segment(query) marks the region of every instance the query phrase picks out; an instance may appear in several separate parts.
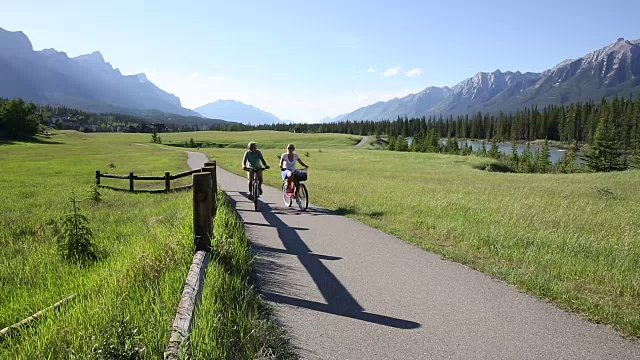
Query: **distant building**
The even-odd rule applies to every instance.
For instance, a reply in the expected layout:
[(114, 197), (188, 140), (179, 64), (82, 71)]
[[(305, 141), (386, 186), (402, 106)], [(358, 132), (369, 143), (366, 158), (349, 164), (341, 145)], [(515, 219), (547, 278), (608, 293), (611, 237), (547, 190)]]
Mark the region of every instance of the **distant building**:
[(160, 123), (152, 123), (151, 125), (154, 129), (155, 127), (156, 132), (160, 133), (168, 131), (165, 125), (166, 124)]

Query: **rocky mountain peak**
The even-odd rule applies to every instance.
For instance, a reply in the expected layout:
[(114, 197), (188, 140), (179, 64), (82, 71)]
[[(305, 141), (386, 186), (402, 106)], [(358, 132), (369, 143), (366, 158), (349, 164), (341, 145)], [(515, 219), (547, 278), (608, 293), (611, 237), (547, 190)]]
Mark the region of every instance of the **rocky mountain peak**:
[(11, 54), (22, 56), (28, 56), (32, 54), (33, 50), (32, 44), (27, 36), (23, 32), (19, 31), (8, 31), (0, 27), (0, 44), (2, 44), (2, 51), (0, 55), (2, 55), (2, 53)]

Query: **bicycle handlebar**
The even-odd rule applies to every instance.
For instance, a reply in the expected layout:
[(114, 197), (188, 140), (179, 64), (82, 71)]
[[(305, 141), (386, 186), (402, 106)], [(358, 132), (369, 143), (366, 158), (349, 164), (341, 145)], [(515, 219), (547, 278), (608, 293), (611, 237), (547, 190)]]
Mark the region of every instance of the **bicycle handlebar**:
[[(281, 167), (281, 171), (285, 171), (290, 169), (282, 168)], [(306, 167), (305, 166), (304, 171), (308, 171), (308, 167)], [(298, 170), (297, 168), (296, 170)]]

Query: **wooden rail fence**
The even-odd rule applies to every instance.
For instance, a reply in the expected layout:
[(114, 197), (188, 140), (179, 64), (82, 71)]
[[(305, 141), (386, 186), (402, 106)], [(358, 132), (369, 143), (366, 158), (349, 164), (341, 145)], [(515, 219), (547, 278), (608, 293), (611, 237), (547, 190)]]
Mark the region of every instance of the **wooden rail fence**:
[[(171, 185), (171, 181), (188, 176), (193, 174), (202, 172), (202, 169), (194, 169), (171, 175), (170, 172), (165, 172), (164, 176), (157, 176), (135, 175), (132, 171), (128, 175), (106, 174), (100, 172), (100, 170), (96, 170), (95, 175), (95, 184), (99, 187), (118, 191), (122, 191), (136, 193), (165, 193), (192, 189), (193, 184), (186, 185), (172, 188)], [(135, 189), (134, 184), (134, 180), (143, 181), (164, 181), (164, 189)], [(129, 189), (118, 188), (101, 184), (101, 178), (122, 179), (129, 179)]]
[(211, 240), (213, 236), (213, 222), (215, 215), (217, 203), (216, 199), (217, 189), (216, 162), (206, 162), (204, 167), (199, 171), (192, 172), (193, 198), (193, 224), (195, 253), (190, 268), (172, 326), (168, 345), (164, 354), (164, 360), (176, 360), (184, 357), (184, 351), (187, 344), (193, 323), (195, 310), (200, 300), (205, 279), (206, 269), (211, 259)]

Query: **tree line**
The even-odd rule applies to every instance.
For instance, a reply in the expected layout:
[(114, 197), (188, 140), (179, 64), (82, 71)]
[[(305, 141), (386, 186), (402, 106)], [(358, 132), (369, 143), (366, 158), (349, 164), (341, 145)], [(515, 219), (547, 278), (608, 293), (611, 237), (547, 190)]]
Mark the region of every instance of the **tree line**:
[[(475, 114), (455, 117), (432, 116), (415, 118), (399, 117), (394, 120), (366, 121), (346, 121), (324, 124), (307, 124), (260, 126), (256, 128), (305, 132), (325, 132), (361, 135), (386, 135), (390, 141), (389, 148), (393, 150), (413, 151), (452, 152), (438, 143), (441, 138), (451, 139), (448, 143), (457, 143), (457, 139), (475, 139), (489, 141), (530, 141), (543, 139), (560, 142), (575, 147), (574, 151), (584, 150), (586, 166), (595, 171), (613, 171), (631, 168), (637, 163), (640, 150), (640, 99), (614, 97), (611, 101), (604, 99), (596, 105), (593, 101), (573, 103), (566, 105), (551, 105), (541, 108), (534, 106), (511, 113), (500, 112), (496, 114), (479, 112)], [(403, 142), (408, 138), (414, 139), (413, 148)], [(456, 153), (467, 154), (471, 150), (455, 149)], [(525, 166), (528, 170), (536, 166)], [(577, 156), (574, 152), (570, 156)]]
[[(15, 139), (32, 137), (37, 134), (42, 125), (59, 130), (75, 130), (85, 132), (116, 132), (151, 133), (159, 130), (157, 125), (151, 124), (149, 117), (144, 117), (115, 113), (92, 113), (74, 108), (31, 103), (20, 99), (8, 99), (0, 98), (0, 138), (6, 138)], [(173, 123), (166, 123), (161, 131), (180, 132), (206, 130), (235, 131), (250, 130), (251, 127), (240, 124), (213, 124), (209, 126)]]
[(41, 117), (36, 110), (36, 106), (32, 103), (27, 103), (20, 99), (10, 100), (0, 98), (0, 138), (5, 138), (16, 139), (29, 137), (34, 135), (38, 132), (41, 121)]

